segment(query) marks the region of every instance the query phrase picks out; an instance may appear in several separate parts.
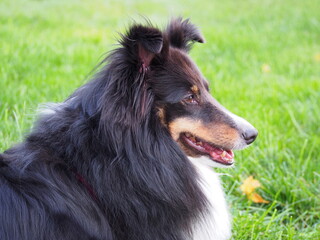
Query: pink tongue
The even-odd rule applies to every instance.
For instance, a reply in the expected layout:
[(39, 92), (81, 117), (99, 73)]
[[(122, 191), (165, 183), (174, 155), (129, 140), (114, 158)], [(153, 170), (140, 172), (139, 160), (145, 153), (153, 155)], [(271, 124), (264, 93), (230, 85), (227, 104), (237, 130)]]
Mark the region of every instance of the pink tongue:
[[(221, 161), (228, 162), (232, 160), (234, 156), (233, 152), (230, 150), (224, 151), (223, 149), (214, 147), (210, 145), (207, 143), (203, 143), (203, 146), (213, 159)], [(225, 152), (224, 154), (222, 153)]]

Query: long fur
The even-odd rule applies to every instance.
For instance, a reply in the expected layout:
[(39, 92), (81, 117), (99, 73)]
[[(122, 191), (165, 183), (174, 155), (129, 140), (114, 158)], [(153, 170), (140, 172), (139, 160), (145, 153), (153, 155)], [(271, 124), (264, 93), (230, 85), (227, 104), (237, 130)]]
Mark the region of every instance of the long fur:
[[(26, 138), (24, 142), (4, 152), (0, 157), (0, 240), (23, 239), (97, 239), (120, 240), (124, 239), (137, 240), (178, 240), (187, 239), (192, 236), (193, 223), (202, 216), (208, 207), (207, 200), (200, 187), (196, 170), (157, 116), (157, 106), (160, 95), (154, 94), (164, 89), (152, 89), (146, 80), (152, 76), (152, 65), (163, 60), (168, 53), (170, 37), (151, 26), (135, 25), (121, 39), (121, 46), (106, 59), (104, 68), (88, 83), (80, 88), (64, 102), (46, 114), (41, 115), (30, 134)], [(95, 192), (96, 199), (89, 193), (87, 188), (77, 179), (76, 174), (80, 174)], [(187, 47), (185, 38), (180, 46)], [(175, 27), (173, 31), (182, 31)]]

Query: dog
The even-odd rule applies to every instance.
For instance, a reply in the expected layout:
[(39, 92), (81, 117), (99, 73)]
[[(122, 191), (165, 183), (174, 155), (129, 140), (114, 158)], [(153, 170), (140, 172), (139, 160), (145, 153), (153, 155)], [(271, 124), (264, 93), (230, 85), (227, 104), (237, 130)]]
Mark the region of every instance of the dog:
[(234, 162), (233, 150), (241, 149), (252, 143), (257, 135), (257, 130), (245, 120), (229, 112), (210, 95), (208, 82), (188, 55), (193, 44), (205, 41), (198, 28), (188, 20), (176, 18), (162, 31), (149, 24), (133, 24), (119, 41), (119, 47), (110, 53), (93, 79), (78, 89), (63, 103), (53, 105), (39, 116), (32, 130), (21, 143), (0, 154), (0, 240), (71, 239), (123, 240), (221, 240), (231, 238), (231, 219), (219, 179), (212, 167), (231, 167)]

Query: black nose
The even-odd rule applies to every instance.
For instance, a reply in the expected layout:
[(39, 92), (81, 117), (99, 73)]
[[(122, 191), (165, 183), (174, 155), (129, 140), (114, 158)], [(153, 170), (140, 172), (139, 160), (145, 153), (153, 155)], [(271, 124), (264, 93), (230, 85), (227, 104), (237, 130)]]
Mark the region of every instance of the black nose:
[(258, 134), (258, 131), (254, 128), (249, 128), (251, 129), (247, 129), (242, 135), (243, 139), (245, 140), (248, 145), (252, 143), (256, 138)]

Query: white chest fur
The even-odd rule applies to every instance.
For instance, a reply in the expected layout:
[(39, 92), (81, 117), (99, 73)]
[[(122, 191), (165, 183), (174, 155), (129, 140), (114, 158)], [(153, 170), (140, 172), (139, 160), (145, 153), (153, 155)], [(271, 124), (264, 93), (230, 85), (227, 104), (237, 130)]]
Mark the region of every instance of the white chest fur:
[(196, 168), (201, 179), (200, 183), (204, 193), (210, 205), (208, 208), (208, 212), (203, 214), (205, 215), (194, 224), (194, 230), (192, 240), (225, 240), (231, 238), (231, 219), (225, 199), (225, 197), (220, 181), (218, 174), (213, 171), (212, 167), (207, 166), (201, 163), (201, 159), (193, 158), (189, 158)]

